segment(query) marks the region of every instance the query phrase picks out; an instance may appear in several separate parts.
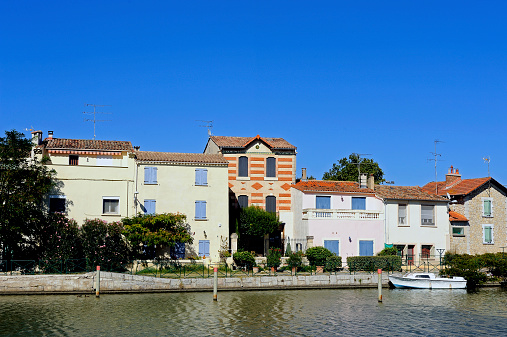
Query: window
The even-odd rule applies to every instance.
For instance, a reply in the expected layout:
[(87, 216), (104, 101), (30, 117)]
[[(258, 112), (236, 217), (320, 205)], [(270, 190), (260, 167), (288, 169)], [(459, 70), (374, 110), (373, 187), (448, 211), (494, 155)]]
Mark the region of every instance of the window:
[(152, 215), (156, 213), (156, 200), (144, 200), (144, 205), (143, 210), (145, 214), (150, 214)]
[(245, 156), (240, 156), (238, 162), (238, 176), (241, 177), (248, 177), (248, 158)]
[(359, 255), (362, 256), (373, 256), (373, 243), (375, 242), (368, 240), (360, 240), (359, 243)]
[(494, 244), (493, 225), (484, 225), (484, 224), (482, 225), (483, 229), (483, 244)]
[(98, 166), (113, 166), (113, 156), (109, 155), (99, 155), (98, 157), (97, 155), (96, 164)]
[(331, 202), (331, 197), (329, 196), (316, 196), (316, 208), (319, 209), (331, 209), (330, 200)]
[(266, 177), (276, 177), (276, 159), (273, 157), (268, 157), (266, 160)]
[(339, 240), (324, 240), (324, 247), (330, 250), (330, 251), (338, 256), (339, 256)]
[(268, 212), (272, 212), (272, 213), (276, 212), (276, 197), (274, 196), (267, 196), (266, 199), (266, 211)]
[(157, 184), (157, 167), (145, 167), (144, 170), (144, 184)]
[(195, 219), (198, 220), (205, 220), (206, 218), (206, 201), (195, 201)]
[(462, 236), (466, 235), (464, 233), (464, 227), (452, 227), (452, 235), (455, 236)]
[(435, 225), (434, 218), (434, 206), (432, 205), (421, 205), (421, 224), (424, 225), (429, 226), (433, 226)]
[(400, 226), (404, 226), (408, 224), (407, 219), (407, 205), (405, 204), (399, 204), (398, 207), (398, 225)]
[(79, 157), (78, 155), (69, 155), (69, 165), (74, 166), (78, 165)]
[(239, 207), (242, 208), (248, 207), (248, 196), (246, 195), (240, 195), (238, 198)]
[(352, 197), (352, 210), (366, 210), (366, 198), (364, 197)]
[(210, 248), (209, 250), (210, 245), (210, 241), (208, 240), (199, 240), (199, 253), (198, 253), (200, 257), (205, 256), (205, 257), (209, 257), (210, 253), (209, 254)]
[(103, 197), (103, 214), (119, 214), (119, 197)]
[(65, 196), (55, 195), (54, 196), (50, 196), (49, 203), (49, 212), (53, 213), (56, 212), (61, 213), (65, 213), (66, 209), (66, 200)]
[(433, 246), (431, 245), (422, 245), (421, 248), (421, 258), (425, 258), (427, 259), (431, 257), (431, 251)]
[(493, 217), (493, 209), (492, 198), (482, 198), (483, 210), (483, 217)]
[(195, 172), (195, 185), (198, 186), (207, 186), (207, 169), (196, 169)]

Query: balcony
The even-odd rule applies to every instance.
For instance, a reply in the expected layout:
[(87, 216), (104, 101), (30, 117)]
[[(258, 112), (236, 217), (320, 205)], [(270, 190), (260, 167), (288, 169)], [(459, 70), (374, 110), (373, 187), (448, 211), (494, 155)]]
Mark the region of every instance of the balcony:
[(304, 209), (302, 213), (302, 220), (317, 219), (332, 219), (355, 220), (383, 220), (382, 212), (374, 210), (354, 210), (314, 209)]

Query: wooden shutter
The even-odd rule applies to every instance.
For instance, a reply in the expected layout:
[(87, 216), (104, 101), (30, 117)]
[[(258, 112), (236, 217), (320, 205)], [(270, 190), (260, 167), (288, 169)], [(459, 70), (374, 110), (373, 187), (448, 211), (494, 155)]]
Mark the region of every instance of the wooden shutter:
[(144, 170), (144, 183), (146, 184), (150, 184), (151, 182), (151, 167), (145, 167)]
[(197, 186), (201, 185), (201, 169), (195, 169), (195, 185)]
[(373, 241), (359, 241), (359, 255), (362, 256), (373, 256)]
[(339, 240), (325, 240), (324, 243), (324, 247), (328, 249), (332, 252), (338, 256), (339, 254)]
[(202, 169), (201, 172), (201, 184), (203, 185), (207, 185), (207, 173), (208, 173), (207, 169)]
[(352, 209), (355, 210), (366, 210), (366, 198), (364, 197), (352, 197)]
[(316, 196), (316, 208), (319, 209), (330, 209), (330, 201), (331, 197), (329, 196)]

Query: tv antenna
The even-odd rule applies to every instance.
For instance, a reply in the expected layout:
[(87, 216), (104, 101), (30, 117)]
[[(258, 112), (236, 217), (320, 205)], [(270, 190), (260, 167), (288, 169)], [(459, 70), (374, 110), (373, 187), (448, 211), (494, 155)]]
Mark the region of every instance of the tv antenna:
[(204, 124), (198, 126), (201, 127), (206, 127), (208, 130), (208, 136), (211, 136), (212, 134), (211, 130), (213, 126), (213, 120), (210, 121), (206, 120), (196, 120), (196, 121), (204, 123)]
[(487, 162), (488, 168), (488, 177), (490, 177), (490, 157), (488, 156), (489, 157), (484, 157), (483, 159), (486, 164)]
[(365, 154), (353, 153), (351, 154), (357, 156), (358, 162), (356, 163), (352, 163), (353, 165), (357, 165), (358, 169), (358, 180), (359, 186), (361, 183), (360, 178), (361, 180), (361, 174), (360, 167), (362, 160), (364, 160), (365, 159), (360, 157), (363, 156), (369, 156), (372, 154)]
[(444, 142), (437, 139), (435, 140), (434, 141), (434, 148), (435, 148), (434, 152), (429, 152), (435, 157), (432, 159), (428, 159), (428, 161), (434, 161), (435, 169), (435, 194), (438, 194), (437, 172), (437, 167), (438, 157), (441, 157), (441, 154), (437, 153), (436, 146), (437, 148), (437, 143), (442, 143)]
[(93, 119), (89, 119), (85, 118), (84, 121), (89, 121), (93, 122), (94, 128), (94, 134), (93, 138), (95, 141), (96, 135), (96, 123), (99, 122), (112, 121), (110, 120), (97, 120), (96, 118), (96, 114), (110, 114), (112, 113), (108, 113), (96, 111), (96, 108), (99, 107), (109, 107), (112, 105), (101, 105), (89, 104), (85, 103), (84, 105), (85, 107), (89, 106), (93, 106), (93, 112), (83, 112), (83, 114), (93, 114)]

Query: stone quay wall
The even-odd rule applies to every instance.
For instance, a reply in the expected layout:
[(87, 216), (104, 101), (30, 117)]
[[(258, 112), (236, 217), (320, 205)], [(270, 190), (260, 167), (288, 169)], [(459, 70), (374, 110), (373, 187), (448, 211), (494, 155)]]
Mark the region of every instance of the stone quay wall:
[[(345, 273), (334, 275), (321, 274), (317, 275), (302, 275), (292, 276), (288, 275), (218, 278), (218, 291), (253, 290), (336, 288), (374, 288), (378, 286), (378, 277), (377, 273), (372, 274), (364, 273), (352, 275)], [(74, 275), (22, 275), (0, 276), (0, 295), (19, 294), (95, 294), (95, 285), (96, 271), (84, 274)], [(213, 291), (213, 278), (194, 278), (178, 279), (162, 278), (106, 272), (100, 272), (100, 293), (124, 293), (157, 292)], [(388, 287), (388, 277), (385, 273), (382, 278), (383, 287)]]

